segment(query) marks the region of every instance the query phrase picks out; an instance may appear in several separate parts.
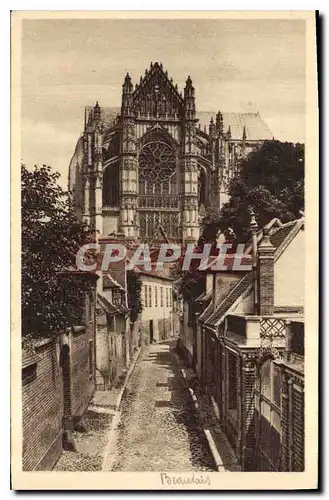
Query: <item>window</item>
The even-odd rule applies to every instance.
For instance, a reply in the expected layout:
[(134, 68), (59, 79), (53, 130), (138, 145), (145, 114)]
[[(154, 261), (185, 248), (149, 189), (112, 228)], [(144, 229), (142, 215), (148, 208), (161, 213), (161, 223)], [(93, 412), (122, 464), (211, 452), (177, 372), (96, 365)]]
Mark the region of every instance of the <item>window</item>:
[(119, 187), (120, 183), (120, 175), (119, 162), (115, 162), (115, 163), (106, 168), (105, 172), (103, 174), (103, 204), (106, 206), (111, 206), (111, 207), (119, 205), (119, 195), (120, 191)]
[(118, 289), (113, 289), (112, 293), (112, 297), (113, 305), (117, 306), (117, 307), (122, 305), (122, 294), (120, 290)]
[(144, 306), (147, 307), (148, 307), (148, 294), (147, 285), (144, 285)]
[(176, 194), (176, 166), (177, 160), (176, 153), (172, 147), (164, 141), (158, 140), (159, 141), (150, 142), (144, 145), (141, 150), (139, 157), (139, 194), (154, 195), (158, 196), (162, 194)]
[(169, 290), (170, 289), (166, 288), (166, 307), (169, 307)]
[(149, 287), (149, 307), (152, 307), (152, 288), (150, 284)]
[(37, 363), (34, 363), (22, 369), (22, 386), (24, 386), (36, 379), (37, 375)]
[(108, 331), (114, 331), (114, 315), (107, 314), (107, 321), (108, 327)]
[(159, 306), (158, 305), (158, 289), (156, 285), (155, 287), (155, 307)]
[(163, 305), (163, 288), (161, 285), (160, 290), (160, 307), (163, 307), (164, 303)]

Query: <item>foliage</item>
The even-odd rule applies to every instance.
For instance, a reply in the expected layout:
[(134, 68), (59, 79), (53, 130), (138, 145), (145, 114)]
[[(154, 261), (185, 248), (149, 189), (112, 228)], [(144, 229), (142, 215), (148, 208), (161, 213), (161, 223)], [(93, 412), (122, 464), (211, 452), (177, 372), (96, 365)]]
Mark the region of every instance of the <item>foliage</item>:
[(75, 265), (75, 258), (77, 251), (89, 238), (89, 233), (86, 225), (77, 221), (68, 196), (57, 183), (60, 174), (52, 171), (51, 167), (45, 165), (41, 166), (36, 166), (30, 171), (22, 164), (21, 169), (21, 195), (22, 207), (21, 212), (22, 246), (22, 337), (28, 340), (31, 336), (40, 338), (54, 336), (70, 325), (81, 323), (82, 306), (85, 293), (90, 290), (90, 285), (84, 280), (67, 274), (61, 274), (65, 268)]
[(193, 268), (191, 270), (183, 272), (181, 279), (179, 283), (179, 293), (183, 299), (183, 300), (188, 302), (192, 302), (204, 291), (205, 279), (205, 273), (199, 271)]
[(137, 320), (138, 316), (143, 310), (142, 299), (142, 282), (139, 275), (133, 271), (127, 271), (127, 287), (128, 301), (128, 305), (130, 312), (130, 318), (131, 322), (135, 322)]
[(263, 226), (273, 218), (278, 217), (284, 222), (288, 221), (300, 216), (300, 212), (304, 207), (304, 145), (273, 140), (265, 141), (261, 147), (250, 154), (241, 162), (240, 173), (233, 178), (229, 187), (230, 200), (222, 207), (220, 215), (209, 212), (203, 222), (203, 235), (207, 241), (214, 241), (219, 230), (228, 236), (231, 230), (239, 241), (245, 241), (249, 238), (250, 207), (254, 208), (259, 227)]

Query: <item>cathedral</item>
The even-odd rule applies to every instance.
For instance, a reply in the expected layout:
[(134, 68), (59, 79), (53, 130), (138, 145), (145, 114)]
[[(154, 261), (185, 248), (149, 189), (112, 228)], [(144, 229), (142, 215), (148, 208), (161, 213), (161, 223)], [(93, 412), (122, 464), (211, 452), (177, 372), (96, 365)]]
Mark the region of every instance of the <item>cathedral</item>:
[(150, 243), (158, 242), (193, 243), (199, 239), (200, 219), (209, 208), (220, 208), (228, 199), (228, 185), (238, 168), (239, 160), (261, 145), (264, 140), (272, 139), (272, 134), (258, 113), (223, 113), (219, 110), (208, 112), (197, 112), (195, 89), (189, 75), (182, 93), (159, 62), (154, 62), (134, 86), (129, 73), (125, 76), (122, 88), (121, 108), (103, 108), (98, 103), (85, 109), (84, 131), (77, 143), (69, 168), (69, 187), (78, 219), (87, 221), (98, 234), (104, 237), (121, 233), (127, 238)]

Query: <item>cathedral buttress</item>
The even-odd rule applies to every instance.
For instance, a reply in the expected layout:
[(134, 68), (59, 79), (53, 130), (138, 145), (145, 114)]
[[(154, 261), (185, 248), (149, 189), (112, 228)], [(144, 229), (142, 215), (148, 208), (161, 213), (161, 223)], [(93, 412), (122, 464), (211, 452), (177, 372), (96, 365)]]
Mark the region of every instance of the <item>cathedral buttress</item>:
[(182, 214), (182, 237), (184, 243), (194, 243), (198, 241), (199, 237), (198, 195), (198, 170), (195, 141), (196, 137), (196, 125), (197, 121), (195, 113), (195, 91), (190, 77), (187, 78), (184, 93), (185, 115), (183, 122), (183, 147), (181, 159), (181, 168)]
[(99, 236), (102, 232), (102, 154), (103, 132), (103, 127), (101, 119), (101, 109), (97, 101), (90, 113), (87, 121), (85, 125), (84, 138), (84, 142), (85, 146), (84, 151), (84, 203), (83, 218)]
[(127, 237), (137, 237), (136, 213), (137, 203), (137, 188), (138, 170), (136, 144), (136, 128), (135, 119), (133, 111), (133, 86), (129, 75), (127, 72), (122, 88), (122, 102), (121, 111), (122, 133), (120, 157), (120, 213), (119, 230)]

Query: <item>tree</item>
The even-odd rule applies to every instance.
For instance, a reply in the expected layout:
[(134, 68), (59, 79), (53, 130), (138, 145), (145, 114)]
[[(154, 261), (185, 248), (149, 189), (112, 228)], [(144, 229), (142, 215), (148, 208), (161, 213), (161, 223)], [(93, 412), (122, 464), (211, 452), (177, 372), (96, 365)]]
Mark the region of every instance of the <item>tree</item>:
[(141, 293), (142, 287), (142, 282), (139, 275), (133, 271), (127, 271), (127, 287), (128, 303), (128, 307), (130, 311), (130, 318), (131, 322), (135, 322), (137, 320), (138, 316), (143, 310)]
[(300, 212), (304, 207), (304, 145), (272, 140), (264, 142), (262, 146), (243, 159), (240, 166), (240, 172), (232, 180), (229, 187), (230, 200), (223, 206), (219, 216), (215, 213), (208, 215), (203, 222), (204, 229), (203, 233), (208, 241), (213, 241), (218, 231), (222, 231), (227, 236), (232, 229), (236, 239), (242, 242), (249, 238), (250, 206), (254, 208), (260, 228), (276, 216), (284, 222), (291, 220), (299, 216)]
[(90, 286), (85, 279), (79, 279), (68, 274), (61, 274), (65, 269), (75, 266), (75, 259), (78, 249), (90, 239), (90, 232), (85, 224), (78, 222), (68, 196), (57, 183), (60, 174), (52, 171), (51, 167), (44, 165), (40, 167), (36, 166), (31, 172), (22, 164), (21, 171), (21, 191), (22, 207), (21, 211), (22, 245), (22, 331), (23, 340), (31, 337), (40, 338), (54, 336), (61, 332), (68, 326), (79, 324), (85, 292), (90, 292)]

